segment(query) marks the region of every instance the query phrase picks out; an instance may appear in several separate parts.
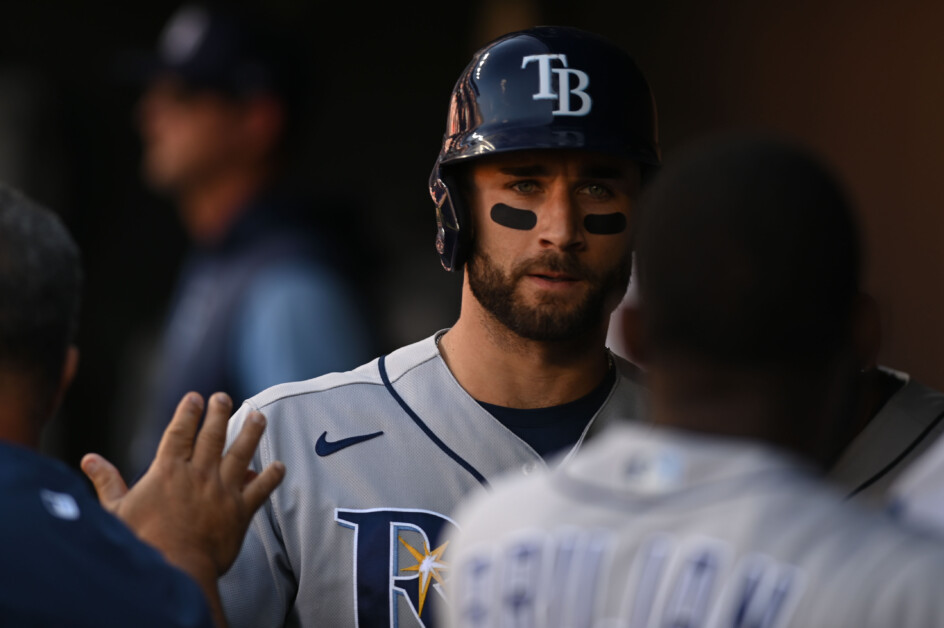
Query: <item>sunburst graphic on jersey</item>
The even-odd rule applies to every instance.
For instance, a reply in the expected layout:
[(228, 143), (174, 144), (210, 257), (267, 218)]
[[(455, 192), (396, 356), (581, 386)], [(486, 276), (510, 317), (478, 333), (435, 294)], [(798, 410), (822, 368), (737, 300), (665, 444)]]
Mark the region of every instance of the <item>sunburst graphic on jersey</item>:
[(422, 552), (409, 545), (402, 537), (398, 537), (399, 541), (412, 555), (418, 563), (412, 566), (401, 568), (401, 571), (414, 571), (418, 572), (420, 579), (418, 614), (421, 618), (429, 586), (433, 580), (440, 584), (445, 584), (440, 572), (448, 569), (448, 564), (441, 561), (441, 557), (449, 543), (448, 541), (431, 552), (424, 539)]

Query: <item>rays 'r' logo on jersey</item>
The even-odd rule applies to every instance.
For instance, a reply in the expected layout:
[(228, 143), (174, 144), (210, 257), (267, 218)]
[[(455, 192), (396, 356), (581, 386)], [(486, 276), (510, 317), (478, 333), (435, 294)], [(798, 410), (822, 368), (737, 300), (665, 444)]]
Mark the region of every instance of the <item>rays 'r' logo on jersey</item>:
[(436, 541), (449, 525), (455, 527), (455, 522), (443, 515), (430, 511), (414, 509), (371, 509), (361, 510), (335, 509), (335, 518), (339, 525), (352, 529), (354, 536), (354, 570), (353, 579), (356, 626), (390, 626), (413, 625), (423, 627), (432, 626), (436, 612), (435, 605), (445, 600), (442, 585), (447, 577), (449, 565), (444, 556), (447, 549), (446, 544), (435, 546)]

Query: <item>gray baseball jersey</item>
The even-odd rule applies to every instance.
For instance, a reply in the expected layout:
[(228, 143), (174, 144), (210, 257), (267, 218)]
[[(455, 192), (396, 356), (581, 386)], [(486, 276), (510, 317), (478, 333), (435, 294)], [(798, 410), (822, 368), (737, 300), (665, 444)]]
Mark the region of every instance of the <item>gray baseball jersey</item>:
[(893, 395), (846, 449), (831, 471), (829, 477), (855, 495), (855, 500), (871, 505), (885, 505), (889, 488), (903, 472), (933, 444), (944, 431), (944, 393), (929, 388), (911, 378), (908, 374), (881, 367), (885, 372), (904, 381), (905, 385)]
[(615, 426), (587, 445), (581, 453), (555, 471), (499, 482), (488, 495), (475, 494), (454, 515), (462, 528), (448, 533), (453, 557), (452, 579), (446, 585), (451, 604), (441, 610), (455, 627), (515, 626), (611, 628), (717, 627), (748, 628), (926, 627), (944, 625), (944, 597), (939, 594), (944, 571), (944, 544), (905, 531), (876, 512), (844, 501), (797, 460), (765, 446), (639, 425)]
[(889, 489), (890, 509), (897, 518), (939, 534), (944, 533), (944, 439), (937, 439), (930, 447), (899, 476)]
[[(231, 626), (421, 626), (427, 624), (442, 596), (442, 583), (449, 573), (450, 549), (436, 543), (441, 532), (455, 526), (451, 514), (461, 498), (504, 472), (529, 473), (546, 465), (540, 455), (486, 412), (456, 381), (441, 357), (434, 336), (346, 373), (329, 374), (312, 380), (276, 386), (248, 400), (230, 422), (228, 438), (233, 439), (251, 408), (264, 412), (269, 421), (252, 466), (257, 469), (279, 459), (287, 465), (287, 477), (255, 517), (235, 566), (220, 580), (220, 591)], [(640, 398), (637, 385), (621, 375), (580, 439), (615, 417), (633, 417)], [(617, 368), (627, 366), (615, 357)]]

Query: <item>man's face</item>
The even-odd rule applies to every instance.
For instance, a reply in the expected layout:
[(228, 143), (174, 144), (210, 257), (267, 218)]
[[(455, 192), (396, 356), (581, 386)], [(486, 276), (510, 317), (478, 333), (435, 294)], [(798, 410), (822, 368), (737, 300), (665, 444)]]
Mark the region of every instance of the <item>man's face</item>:
[(523, 337), (535, 340), (566, 340), (605, 326), (609, 314), (625, 293), (630, 273), (630, 217), (641, 180), (638, 165), (626, 160), (579, 151), (548, 150), (510, 153), (478, 160), (471, 165), (468, 182), (473, 228), (473, 249), (466, 267), (469, 287), (480, 304), (508, 329)]
[(143, 145), (143, 173), (148, 183), (157, 189), (173, 192), (182, 190), (219, 170), (238, 156), (242, 113), (240, 105), (210, 91), (195, 91), (172, 79), (158, 79), (148, 88), (139, 105), (138, 118)]

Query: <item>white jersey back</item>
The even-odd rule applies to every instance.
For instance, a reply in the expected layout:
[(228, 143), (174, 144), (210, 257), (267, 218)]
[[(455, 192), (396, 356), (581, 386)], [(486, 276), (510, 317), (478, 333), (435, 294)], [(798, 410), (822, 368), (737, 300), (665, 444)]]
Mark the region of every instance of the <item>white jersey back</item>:
[[(220, 581), (221, 595), (230, 625), (257, 628), (261, 626), (426, 626), (442, 596), (442, 582), (450, 575), (451, 551), (435, 542), (442, 531), (455, 526), (450, 514), (465, 494), (507, 472), (528, 473), (546, 466), (541, 456), (488, 413), (460, 387), (440, 356), (434, 336), (349, 372), (274, 387), (249, 400), (229, 423), (230, 442), (252, 408), (260, 409), (269, 422), (252, 464), (257, 470), (278, 459), (286, 463), (286, 478), (254, 518), (236, 564)], [(635, 416), (639, 390), (632, 381), (620, 376), (583, 436), (617, 417)]]
[(665, 431), (654, 427), (621, 425), (604, 433), (567, 464), (549, 474), (509, 480), (466, 503), (455, 515), (460, 528), (450, 535), (454, 560), (448, 614), (452, 626), (679, 628), (714, 627), (749, 628), (944, 627), (944, 545), (905, 531), (876, 513), (842, 501), (842, 494), (827, 488), (799, 462), (774, 450), (747, 443)]

